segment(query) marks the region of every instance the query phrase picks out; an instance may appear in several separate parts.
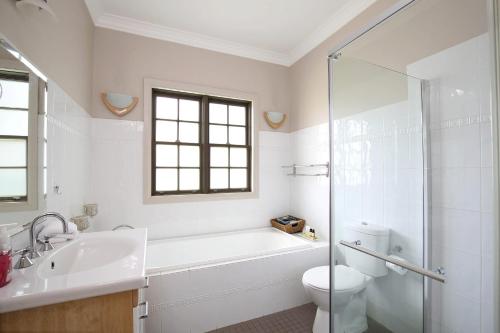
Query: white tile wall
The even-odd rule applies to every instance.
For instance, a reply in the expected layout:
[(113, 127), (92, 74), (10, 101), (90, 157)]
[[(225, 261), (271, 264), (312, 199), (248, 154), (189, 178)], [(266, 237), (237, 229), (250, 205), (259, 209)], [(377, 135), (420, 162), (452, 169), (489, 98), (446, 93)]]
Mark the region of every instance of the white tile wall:
[[(390, 249), (400, 245), (404, 251), (396, 254), (411, 262), (421, 265), (423, 260), (422, 243), (423, 226), (422, 157), (422, 128), (419, 105), (420, 88), (416, 79), (409, 79), (409, 99), (404, 101), (360, 113), (334, 121), (334, 129), (335, 237), (337, 242), (342, 239), (351, 241), (343, 230), (346, 225), (359, 223), (363, 221), (384, 226), (390, 229)], [(367, 289), (368, 303), (367, 309), (368, 315), (394, 332), (422, 332), (422, 299), (423, 285), (420, 277), (412, 273), (402, 276), (390, 271), (387, 276), (374, 279)], [(343, 247), (339, 247), (340, 253), (338, 260), (342, 262)]]
[[(329, 239), (329, 178), (322, 176), (317, 177), (290, 177), (290, 212), (292, 215), (306, 219), (306, 224), (314, 228), (319, 237)], [(323, 164), (329, 162), (329, 124), (325, 123), (290, 133), (291, 151), (291, 160), (296, 164)], [(312, 173), (319, 172), (324, 172), (325, 168), (314, 168), (310, 169), (298, 170), (298, 172)]]
[(99, 212), (94, 221), (94, 227), (98, 230), (106, 230), (123, 223), (138, 227), (147, 227), (150, 238), (160, 238), (244, 229), (268, 226), (270, 218), (289, 213), (289, 201), (290, 183), (280, 166), (290, 164), (290, 152), (289, 135), (285, 133), (260, 131), (259, 136), (259, 189), (258, 198), (252, 199), (156, 204), (143, 205), (143, 123), (138, 121), (92, 119), (92, 152), (91, 156), (92, 190), (92, 198), (99, 206)]
[(434, 266), (443, 265), (447, 272), (447, 284), (433, 286), (433, 332), (473, 332), (492, 333), (493, 276), (492, 265), (493, 225), (492, 208), (493, 198), (491, 120), (489, 78), (488, 40), (487, 35), (482, 35), (411, 64), (407, 69), (410, 74), (430, 81), (432, 94), (431, 101), (432, 180), (433, 184), (432, 200), (433, 256)]

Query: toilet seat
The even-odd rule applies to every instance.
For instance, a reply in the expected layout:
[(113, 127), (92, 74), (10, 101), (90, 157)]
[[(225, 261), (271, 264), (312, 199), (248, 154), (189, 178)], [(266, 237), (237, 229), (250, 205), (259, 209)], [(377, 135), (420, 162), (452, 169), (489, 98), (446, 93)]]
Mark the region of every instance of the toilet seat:
[(329, 266), (319, 266), (310, 269), (304, 273), (302, 280), (304, 285), (306, 285), (312, 288), (329, 292), (330, 288), (330, 271)]
[(342, 265), (335, 265), (335, 292), (352, 292), (354, 293), (360, 290), (365, 286), (368, 279), (366, 275), (350, 267)]

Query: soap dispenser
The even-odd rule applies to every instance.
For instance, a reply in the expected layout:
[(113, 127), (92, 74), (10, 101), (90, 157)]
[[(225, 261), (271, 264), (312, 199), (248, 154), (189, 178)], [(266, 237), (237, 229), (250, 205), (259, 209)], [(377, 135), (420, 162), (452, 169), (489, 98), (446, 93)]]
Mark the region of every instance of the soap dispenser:
[(7, 231), (7, 227), (12, 227), (18, 225), (15, 223), (9, 224), (0, 225), (0, 288), (6, 285), (10, 282), (11, 278), (10, 274), (12, 270), (12, 255), (11, 240), (9, 235)]

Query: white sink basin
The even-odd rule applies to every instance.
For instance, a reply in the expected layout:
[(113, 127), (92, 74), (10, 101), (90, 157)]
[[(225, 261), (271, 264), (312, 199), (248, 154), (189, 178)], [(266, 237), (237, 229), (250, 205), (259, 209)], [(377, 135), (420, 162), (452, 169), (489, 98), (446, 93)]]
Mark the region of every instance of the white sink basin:
[(34, 259), (34, 265), (25, 269), (15, 269), (12, 273), (12, 281), (0, 289), (0, 313), (2, 313), (40, 306), (141, 288), (145, 283), (145, 261), (147, 237), (146, 229), (111, 231), (87, 233), (81, 233), (77, 239), (56, 245), (55, 249), (45, 253), (41, 258)]
[(95, 238), (78, 239), (63, 247), (49, 254), (38, 266), (38, 274), (43, 278), (64, 274), (64, 275), (77, 273), (90, 270), (94, 270), (97, 268), (115, 263), (132, 254), (134, 250), (134, 243), (131, 239), (123, 238), (114, 238), (99, 237)]

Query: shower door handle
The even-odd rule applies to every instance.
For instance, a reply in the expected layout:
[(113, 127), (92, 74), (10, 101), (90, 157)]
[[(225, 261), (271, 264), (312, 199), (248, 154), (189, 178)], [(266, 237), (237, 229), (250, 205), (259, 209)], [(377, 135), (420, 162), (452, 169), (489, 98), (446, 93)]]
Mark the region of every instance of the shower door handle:
[(366, 248), (360, 245), (360, 242), (349, 242), (341, 240), (340, 244), (355, 250), (377, 258), (404, 268), (442, 283), (445, 283), (444, 269), (440, 268), (435, 272), (431, 271), (405, 261), (399, 260)]

